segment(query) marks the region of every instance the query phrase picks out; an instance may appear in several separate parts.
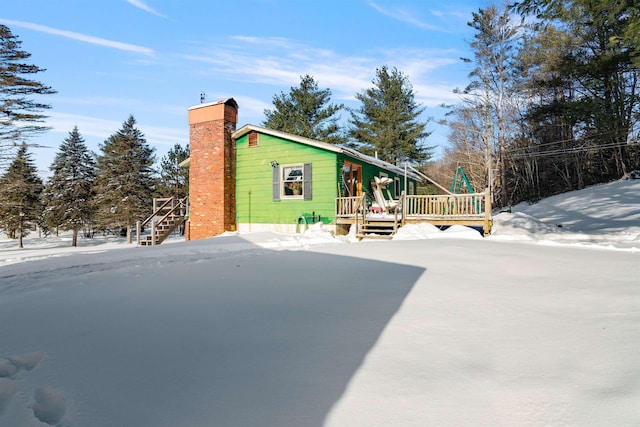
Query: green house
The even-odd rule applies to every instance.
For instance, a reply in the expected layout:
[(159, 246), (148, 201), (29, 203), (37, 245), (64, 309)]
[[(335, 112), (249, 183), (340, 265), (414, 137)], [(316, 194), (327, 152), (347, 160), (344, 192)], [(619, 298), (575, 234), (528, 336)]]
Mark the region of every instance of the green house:
[(417, 183), (426, 177), (408, 168), (401, 168), (351, 149), (253, 125), (246, 125), (237, 130), (238, 105), (233, 98), (189, 107), (190, 157), (180, 165), (189, 168), (189, 201), (168, 199), (148, 218), (154, 218), (163, 209), (171, 208), (152, 228), (151, 246), (161, 242), (177, 224), (185, 224), (185, 240), (193, 240), (211, 237), (230, 231), (272, 231), (288, 233), (299, 232), (309, 225), (320, 222), (338, 234), (346, 234), (353, 224), (357, 238), (376, 235), (389, 238), (402, 226), (408, 223), (428, 222), (438, 226), (462, 225), (482, 227), (486, 236), (491, 230), (491, 213), (490, 192), (468, 194), (416, 195)]
[(336, 228), (336, 202), (340, 198), (366, 195), (368, 200), (373, 200), (370, 183), (375, 176), (393, 179), (389, 187), (392, 197), (399, 198), (403, 190), (407, 195), (415, 194), (416, 184), (420, 178), (413, 173), (373, 157), (365, 155), (354, 150), (253, 125), (246, 125), (231, 134), (231, 138), (235, 143), (236, 175), (235, 188), (236, 223), (238, 231), (263, 231), (294, 232), (302, 230), (306, 224), (321, 222), (338, 232), (345, 232)]

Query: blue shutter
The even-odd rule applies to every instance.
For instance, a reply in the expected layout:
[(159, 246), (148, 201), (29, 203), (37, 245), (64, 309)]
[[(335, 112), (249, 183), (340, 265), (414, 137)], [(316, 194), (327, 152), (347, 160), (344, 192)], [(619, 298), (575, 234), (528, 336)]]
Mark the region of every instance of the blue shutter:
[(305, 163), (303, 169), (303, 174), (304, 178), (303, 185), (303, 190), (304, 200), (312, 200), (312, 163)]
[(280, 201), (280, 167), (273, 167), (272, 170), (272, 200), (275, 201)]

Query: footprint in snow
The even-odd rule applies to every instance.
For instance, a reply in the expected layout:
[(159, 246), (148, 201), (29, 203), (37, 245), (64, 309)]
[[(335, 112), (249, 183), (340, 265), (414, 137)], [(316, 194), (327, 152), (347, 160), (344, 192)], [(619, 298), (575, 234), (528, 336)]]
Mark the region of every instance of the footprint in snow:
[(59, 423), (65, 415), (67, 399), (63, 392), (47, 387), (39, 387), (34, 392), (34, 401), (32, 408), (35, 417), (42, 422), (53, 426)]
[(13, 378), (18, 373), (23, 370), (30, 371), (36, 367), (44, 357), (44, 354), (40, 352), (34, 352), (20, 355), (12, 355), (5, 358), (0, 358), (0, 378)]
[[(21, 377), (19, 374), (23, 371), (30, 371), (39, 365), (44, 357), (43, 352), (31, 352), (33, 353), (16, 354), (2, 358), (0, 358), (0, 416), (1, 416), (15, 394), (19, 392), (21, 388), (20, 382)], [(43, 423), (52, 426), (60, 425), (60, 423), (67, 425), (72, 425), (73, 413), (73, 404), (71, 410), (72, 414), (65, 415), (68, 411), (67, 396), (62, 392), (47, 386), (43, 386), (35, 389), (33, 393), (33, 400), (30, 408), (36, 418)]]
[(21, 387), (18, 382), (11, 380), (22, 370), (30, 371), (38, 365), (44, 356), (42, 352), (35, 352), (25, 354), (9, 356), (5, 358), (0, 358), (0, 415), (7, 408), (13, 396), (19, 391)]
[(8, 406), (10, 401), (14, 394), (20, 390), (20, 385), (14, 381), (9, 380), (0, 378), (0, 415), (4, 410)]

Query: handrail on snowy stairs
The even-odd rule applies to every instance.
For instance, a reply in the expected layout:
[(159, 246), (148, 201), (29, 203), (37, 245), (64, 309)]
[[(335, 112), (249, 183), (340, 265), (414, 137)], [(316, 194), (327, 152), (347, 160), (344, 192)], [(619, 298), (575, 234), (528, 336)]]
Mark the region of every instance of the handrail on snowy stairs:
[[(188, 197), (178, 199), (172, 196), (156, 209), (153, 214), (142, 222), (138, 221), (136, 225), (137, 233), (137, 244), (144, 246), (151, 246), (160, 244), (179, 226), (185, 221), (187, 212), (188, 202)], [(141, 231), (147, 223), (151, 223), (151, 235), (146, 236), (145, 240), (141, 240)], [(168, 211), (157, 221), (154, 219), (161, 214), (164, 210)]]

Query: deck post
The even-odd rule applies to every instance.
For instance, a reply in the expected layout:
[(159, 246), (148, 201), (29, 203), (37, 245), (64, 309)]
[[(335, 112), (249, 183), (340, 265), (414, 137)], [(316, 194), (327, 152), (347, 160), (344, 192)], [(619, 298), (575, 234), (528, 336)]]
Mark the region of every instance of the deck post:
[(490, 189), (486, 187), (485, 194), (485, 211), (483, 231), (485, 236), (489, 235), (491, 231), (491, 223), (492, 211), (491, 196)]
[(154, 246), (156, 245), (156, 222), (157, 221), (153, 220), (151, 222), (151, 245)]

